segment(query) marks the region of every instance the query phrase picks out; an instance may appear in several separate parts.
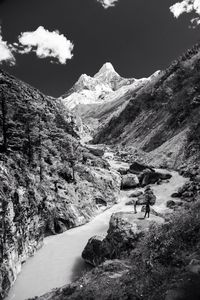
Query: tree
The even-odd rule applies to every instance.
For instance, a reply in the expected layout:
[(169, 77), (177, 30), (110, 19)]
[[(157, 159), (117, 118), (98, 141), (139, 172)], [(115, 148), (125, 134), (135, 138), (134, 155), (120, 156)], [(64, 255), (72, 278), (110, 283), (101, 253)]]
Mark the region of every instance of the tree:
[(1, 113), (2, 129), (3, 140), (2, 147), (2, 152), (7, 152), (8, 145), (7, 138), (7, 105), (5, 97), (3, 93), (1, 92), (0, 96), (1, 98)]

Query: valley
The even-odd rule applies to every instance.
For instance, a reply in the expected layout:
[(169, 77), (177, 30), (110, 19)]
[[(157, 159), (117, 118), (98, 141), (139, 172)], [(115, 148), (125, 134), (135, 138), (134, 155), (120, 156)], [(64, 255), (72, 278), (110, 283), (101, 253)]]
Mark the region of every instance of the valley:
[[(0, 187), (2, 202), (0, 209), (1, 226), (0, 230), (1, 244), (0, 294), (2, 299), (15, 300), (23, 300), (33, 297), (40, 300), (91, 299), (100, 300), (121, 299), (174, 300), (173, 294), (181, 293), (183, 281), (185, 288), (189, 279), (194, 286), (199, 279), (198, 265), (200, 260), (199, 245), (200, 224), (198, 215), (199, 207), (200, 183), (199, 151), (200, 147), (199, 120), (200, 111), (199, 88), (200, 45), (196, 44), (163, 71), (158, 71), (149, 77), (138, 79), (121, 77), (115, 70), (111, 63), (106, 63), (93, 77), (83, 74), (71, 89), (58, 98), (46, 96), (36, 89), (0, 70), (1, 119), (2, 121), (0, 159)], [(145, 192), (150, 186), (156, 197), (151, 205), (150, 219), (143, 219), (146, 203)], [(138, 205), (138, 213), (134, 213), (136, 201)], [(187, 300), (183, 297), (176, 299)]]

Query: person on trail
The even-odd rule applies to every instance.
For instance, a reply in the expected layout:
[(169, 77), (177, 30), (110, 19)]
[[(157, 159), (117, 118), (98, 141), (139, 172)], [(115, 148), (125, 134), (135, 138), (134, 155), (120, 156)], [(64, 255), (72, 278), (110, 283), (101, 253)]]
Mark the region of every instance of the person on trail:
[(155, 196), (150, 186), (147, 186), (144, 193), (145, 199), (145, 212), (144, 219), (145, 219), (147, 215), (148, 219), (150, 216), (150, 205), (152, 205), (154, 201), (155, 204)]
[(137, 212), (137, 208), (136, 210), (137, 204), (137, 200), (135, 200), (134, 205), (134, 212), (136, 215)]

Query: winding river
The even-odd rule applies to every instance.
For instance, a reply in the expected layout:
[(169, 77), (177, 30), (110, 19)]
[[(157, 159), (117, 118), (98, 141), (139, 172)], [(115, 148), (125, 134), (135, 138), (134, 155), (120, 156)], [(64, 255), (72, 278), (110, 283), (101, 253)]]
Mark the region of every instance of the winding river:
[[(114, 212), (123, 211), (132, 211), (133, 207), (125, 205), (128, 195), (132, 191), (125, 192), (121, 190), (119, 197), (119, 202), (111, 208), (103, 212), (90, 221), (89, 223), (80, 227), (71, 229), (62, 234), (45, 238), (43, 247), (31, 258), (23, 265), (22, 270), (11, 290), (6, 300), (24, 300), (35, 296), (39, 296), (49, 291), (53, 288), (60, 287), (71, 282), (82, 274), (88, 267), (81, 258), (81, 254), (89, 238), (95, 235), (105, 235), (108, 228), (110, 217)], [(160, 185), (154, 185), (152, 187), (157, 197), (157, 201), (154, 210), (162, 212), (166, 210), (165, 202), (170, 199), (170, 195), (186, 182), (186, 178), (181, 177), (177, 172), (171, 171), (172, 177), (169, 183), (163, 183)], [(114, 168), (121, 166), (121, 163), (110, 159), (111, 166)]]

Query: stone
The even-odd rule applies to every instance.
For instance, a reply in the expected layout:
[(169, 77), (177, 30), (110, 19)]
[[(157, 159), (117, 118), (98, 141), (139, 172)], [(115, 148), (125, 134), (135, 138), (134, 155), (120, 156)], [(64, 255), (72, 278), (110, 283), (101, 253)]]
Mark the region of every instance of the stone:
[(101, 256), (103, 255), (102, 250), (102, 242), (104, 239), (104, 237), (100, 236), (95, 236), (91, 238), (90, 238), (82, 253), (82, 258), (88, 263), (94, 266), (96, 266), (100, 264), (103, 260), (104, 258)]
[(117, 213), (114, 213), (111, 217), (107, 234), (105, 238), (97, 236), (90, 238), (82, 254), (83, 259), (88, 263), (94, 266), (96, 266), (100, 264), (106, 260), (109, 259), (119, 258), (123, 252), (130, 252), (135, 246), (138, 240), (142, 234), (142, 230), (140, 229), (135, 221), (135, 214), (132, 212), (121, 212)]
[(175, 201), (171, 200), (168, 200), (166, 204), (167, 208), (171, 208), (171, 209), (175, 207)]
[(128, 168), (122, 167), (120, 167), (117, 171), (122, 175), (126, 175), (128, 172)]
[(136, 199), (134, 200), (134, 199), (127, 202), (126, 201), (126, 205), (135, 205)]
[(101, 147), (97, 147), (87, 146), (87, 148), (92, 154), (96, 156), (103, 157), (105, 152), (103, 148)]
[(170, 197), (175, 198), (179, 198), (180, 196), (178, 192), (176, 192), (170, 195), (172, 196)]
[(145, 170), (149, 170), (153, 172), (153, 168), (147, 166), (147, 165), (137, 162), (135, 162), (131, 164), (129, 170), (131, 173), (135, 174), (139, 174)]
[(171, 178), (172, 176), (171, 174), (165, 173), (161, 173), (153, 171), (147, 169), (143, 171), (141, 175), (140, 173), (140, 182), (143, 187), (150, 184), (154, 184), (158, 182), (160, 182), (160, 180), (166, 180)]
[(138, 175), (132, 174), (128, 174), (126, 175), (122, 175), (122, 180), (121, 187), (122, 189), (135, 188), (139, 185), (139, 180), (137, 176)]
[(167, 207), (171, 209), (174, 209), (178, 207), (183, 205), (183, 202), (181, 201), (168, 200), (166, 204)]
[(132, 192), (129, 196), (129, 198), (133, 198), (138, 197), (144, 194), (143, 193), (142, 191), (136, 191)]

